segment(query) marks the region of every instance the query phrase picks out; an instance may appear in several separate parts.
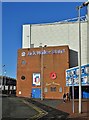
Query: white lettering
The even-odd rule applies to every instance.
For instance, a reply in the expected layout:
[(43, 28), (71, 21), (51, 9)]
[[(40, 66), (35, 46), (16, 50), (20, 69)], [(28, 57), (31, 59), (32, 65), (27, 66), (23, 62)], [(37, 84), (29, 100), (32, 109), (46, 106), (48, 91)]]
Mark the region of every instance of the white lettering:
[[(27, 56), (28, 54), (28, 56), (35, 55), (40, 55), (45, 54), (43, 55), (48, 54), (60, 54), (65, 52), (65, 49), (61, 50), (60, 49), (58, 50), (46, 51), (47, 50), (40, 51), (36, 51), (28, 52)], [(25, 56), (25, 54), (27, 53), (23, 52), (23, 56)]]

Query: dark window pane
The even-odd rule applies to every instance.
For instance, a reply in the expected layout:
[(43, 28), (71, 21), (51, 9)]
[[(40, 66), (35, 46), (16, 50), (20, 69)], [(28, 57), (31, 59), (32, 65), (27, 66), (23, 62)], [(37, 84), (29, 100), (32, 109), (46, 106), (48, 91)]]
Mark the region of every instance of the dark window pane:
[(52, 87), (50, 88), (51, 92), (55, 92), (56, 91), (56, 87)]

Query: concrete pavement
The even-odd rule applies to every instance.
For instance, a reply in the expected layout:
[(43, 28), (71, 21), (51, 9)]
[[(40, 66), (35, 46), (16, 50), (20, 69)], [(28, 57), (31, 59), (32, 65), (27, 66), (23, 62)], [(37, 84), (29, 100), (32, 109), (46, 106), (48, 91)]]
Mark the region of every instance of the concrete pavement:
[[(24, 98), (26, 101), (31, 102), (32, 104), (35, 104), (35, 106), (39, 107), (49, 113), (48, 114), (40, 118), (39, 118), (39, 120), (66, 120), (67, 117), (68, 117), (69, 114), (65, 112), (63, 112), (64, 111), (59, 110), (52, 107), (50, 105), (52, 105), (52, 102), (54, 102), (53, 104), (54, 104), (54, 106), (56, 106), (56, 102), (53, 101), (52, 102), (50, 102), (50, 100), (48, 100), (45, 102), (45, 100), (42, 101), (38, 99), (29, 99), (29, 98)], [(48, 101), (49, 101), (49, 102)], [(45, 103), (46, 103), (46, 104)], [(47, 105), (48, 104), (48, 105)]]
[(0, 120), (1, 120), (2, 116), (2, 97), (0, 93)]
[(50, 106), (57, 109), (67, 113), (69, 113), (68, 119), (69, 119), (73, 120), (72, 119), (76, 120), (74, 119), (79, 120), (89, 120), (89, 99), (82, 99), (82, 112), (80, 115), (78, 111), (79, 109), (78, 108), (79, 104), (78, 99), (75, 99), (74, 104), (75, 109), (74, 110), (74, 114), (73, 111), (73, 107), (72, 100), (70, 101), (66, 101), (66, 103), (63, 103), (63, 100), (59, 99), (61, 100), (46, 100), (48, 99), (41, 101), (43, 100), (38, 99), (34, 99), (34, 100), (46, 105)]
[[(72, 100), (70, 101), (66, 101), (66, 103), (63, 103), (63, 100), (52, 100), (44, 99), (46, 100), (34, 99), (25, 98), (11, 97), (5, 97), (1, 99), (3, 100), (2, 104), (3, 108), (2, 110), (3, 116), (4, 119), (2, 119), (3, 120), (11, 120), (16, 118), (20, 119), (22, 118), (24, 120), (26, 119), (27, 120), (27, 118), (31, 118), (35, 120), (37, 117), (40, 118), (40, 119), (38, 120), (41, 120), (42, 113), (43, 115), (44, 117), (43, 116), (42, 120), (44, 119), (45, 120), (45, 118), (48, 119), (52, 117), (56, 118), (54, 119), (56, 120), (58, 118), (62, 117), (62, 115), (67, 117), (65, 118), (68, 120), (89, 120), (89, 99), (82, 99), (82, 112), (80, 115), (78, 112), (78, 100), (75, 100), (75, 113), (73, 113), (72, 106)], [(42, 112), (41, 109), (43, 109), (43, 113)], [(9, 118), (7, 119), (4, 118)], [(42, 104), (39, 104), (40, 103)], [(45, 105), (47, 106), (44, 106)], [(11, 118), (13, 119), (10, 119)]]
[(59, 104), (57, 107), (57, 109), (59, 109), (66, 112), (70, 114), (69, 117), (70, 118), (74, 118), (79, 119), (79, 118), (83, 120), (86, 120), (84, 119), (89, 120), (89, 99), (82, 99), (82, 113), (79, 113), (79, 100), (77, 99), (75, 99), (74, 104), (74, 114), (73, 112), (73, 108), (72, 99), (69, 103), (69, 101), (66, 101), (66, 103)]
[[(30, 119), (35, 120), (46, 120), (44, 119), (48, 120), (51, 119), (55, 120), (59, 120), (60, 119), (65, 120), (68, 115), (66, 112), (63, 112), (59, 110), (53, 108), (40, 103), (41, 102), (37, 102), (32, 99), (26, 98), (10, 97), (3, 97), (2, 100), (2, 107), (3, 105), (2, 113), (3, 117), (2, 120), (32, 120)], [(56, 104), (56, 102), (53, 103), (55, 103), (54, 107)]]

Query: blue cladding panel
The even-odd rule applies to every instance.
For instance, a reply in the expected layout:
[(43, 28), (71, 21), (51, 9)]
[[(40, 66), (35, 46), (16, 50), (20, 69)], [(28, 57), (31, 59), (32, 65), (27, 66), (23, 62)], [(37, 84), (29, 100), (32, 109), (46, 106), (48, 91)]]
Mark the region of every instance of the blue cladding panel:
[(83, 92), (83, 98), (89, 98), (89, 93), (87, 92)]
[[(68, 69), (66, 71), (66, 86), (79, 86), (79, 67), (76, 67)], [(81, 66), (81, 82), (82, 86), (89, 86), (89, 64), (88, 64)]]
[(32, 98), (41, 98), (41, 89), (39, 88), (32, 88)]

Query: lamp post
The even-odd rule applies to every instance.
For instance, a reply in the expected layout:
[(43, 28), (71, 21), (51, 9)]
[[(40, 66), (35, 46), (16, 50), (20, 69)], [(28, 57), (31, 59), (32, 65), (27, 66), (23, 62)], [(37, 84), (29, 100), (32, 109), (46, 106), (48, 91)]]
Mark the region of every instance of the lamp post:
[(79, 57), (78, 55), (79, 59), (78, 57), (79, 61), (79, 113), (81, 113), (81, 107), (82, 109), (81, 100), (81, 31), (80, 18), (80, 14), (81, 10), (80, 12), (81, 8), (84, 8), (82, 7), (87, 6), (89, 3), (89, 1), (85, 2), (80, 6), (77, 6), (78, 14), (79, 28)]
[(43, 50), (42, 43), (40, 43), (41, 48), (42, 47), (41, 51), (42, 49), (41, 54), (41, 100), (43, 100), (43, 52), (42, 54)]
[(32, 25), (30, 23), (30, 49), (31, 47), (31, 27)]
[(72, 100), (73, 110), (73, 114), (74, 112), (74, 78), (72, 76)]

